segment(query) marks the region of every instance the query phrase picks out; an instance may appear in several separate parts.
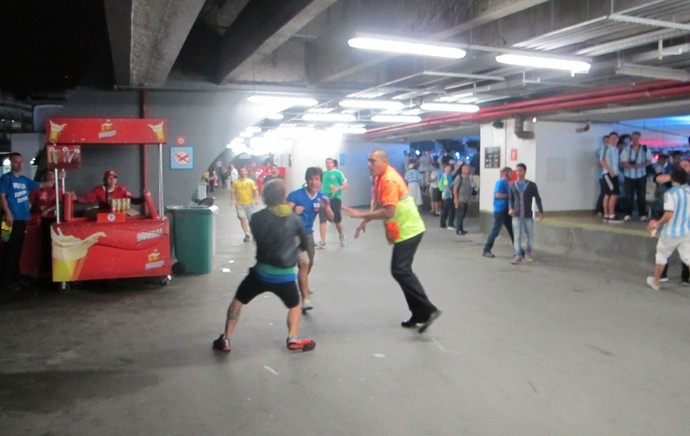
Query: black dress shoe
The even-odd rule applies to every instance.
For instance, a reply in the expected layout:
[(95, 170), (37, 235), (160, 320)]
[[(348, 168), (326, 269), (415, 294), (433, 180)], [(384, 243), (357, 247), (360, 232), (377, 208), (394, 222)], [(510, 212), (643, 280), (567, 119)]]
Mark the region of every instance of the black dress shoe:
[(431, 313), (427, 321), (423, 322), (419, 327), (418, 331), (420, 334), (425, 332), (432, 323), (441, 315), (441, 311), (439, 310), (435, 310), (435, 311)]
[(404, 328), (416, 328), (420, 322), (413, 317), (408, 320), (404, 321), (401, 322), (401, 326)]

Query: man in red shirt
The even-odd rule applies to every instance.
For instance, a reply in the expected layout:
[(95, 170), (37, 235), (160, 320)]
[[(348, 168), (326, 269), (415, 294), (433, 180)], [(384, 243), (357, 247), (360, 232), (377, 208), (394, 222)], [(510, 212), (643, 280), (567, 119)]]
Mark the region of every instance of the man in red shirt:
[(114, 170), (106, 170), (103, 179), (103, 184), (95, 187), (86, 195), (77, 197), (76, 202), (84, 204), (98, 202), (100, 211), (111, 211), (110, 201), (114, 199), (121, 199), (130, 198), (132, 204), (143, 204), (143, 198), (136, 197), (123, 186), (117, 184), (118, 176)]

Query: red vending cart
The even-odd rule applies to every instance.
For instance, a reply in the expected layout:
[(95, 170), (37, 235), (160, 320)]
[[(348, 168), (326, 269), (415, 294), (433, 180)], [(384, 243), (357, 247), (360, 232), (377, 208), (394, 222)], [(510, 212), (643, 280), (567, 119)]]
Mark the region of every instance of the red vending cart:
[(64, 288), (68, 282), (89, 280), (146, 277), (160, 278), (162, 284), (166, 284), (171, 274), (170, 228), (168, 220), (157, 213), (162, 207), (162, 145), (166, 142), (167, 123), (165, 119), (61, 118), (51, 118), (46, 121), (47, 141), (46, 148), (48, 168), (55, 170), (79, 168), (82, 162), (81, 147), (96, 144), (132, 144), (159, 145), (159, 205), (157, 209), (150, 192), (144, 191), (143, 195), (145, 202), (140, 215), (129, 214), (129, 202), (116, 200), (110, 201), (110, 210), (98, 212), (95, 217), (73, 218), (71, 211), (71, 194), (65, 194), (64, 213), (58, 213), (58, 222), (52, 225), (51, 232), (52, 245), (53, 281), (61, 283)]

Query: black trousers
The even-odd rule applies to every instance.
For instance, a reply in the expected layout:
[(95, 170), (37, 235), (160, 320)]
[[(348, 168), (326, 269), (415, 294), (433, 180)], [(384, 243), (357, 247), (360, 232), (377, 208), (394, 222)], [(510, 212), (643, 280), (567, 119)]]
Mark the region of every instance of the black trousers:
[(427, 321), (431, 313), (438, 310), (430, 301), (417, 277), (412, 270), (412, 265), (417, 248), (422, 239), (423, 233), (402, 242), (394, 243), (391, 264), (391, 272), (393, 277), (399, 284), (407, 301), (408, 307), (412, 314), (412, 319), (418, 322), (423, 322)]
[(440, 220), (440, 227), (445, 228), (448, 226), (453, 226), (455, 219), (455, 213), (454, 202), (452, 198), (442, 200), (442, 208)]
[(624, 183), (625, 194), (627, 198), (626, 215), (630, 215), (632, 216), (634, 208), (634, 197), (637, 196), (637, 205), (639, 216), (647, 216), (646, 199), (646, 187), (647, 179), (646, 177), (638, 178), (630, 178), (626, 177)]
[(3, 244), (2, 271), (2, 281), (3, 287), (9, 287), (19, 281), (19, 267), (22, 250), (24, 244), (26, 225), (26, 221), (14, 220), (9, 240)]

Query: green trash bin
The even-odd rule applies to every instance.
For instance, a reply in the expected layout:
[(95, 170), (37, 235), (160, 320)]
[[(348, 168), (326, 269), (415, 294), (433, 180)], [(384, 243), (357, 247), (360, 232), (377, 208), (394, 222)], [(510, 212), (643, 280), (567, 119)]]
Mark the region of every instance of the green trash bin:
[(213, 255), (215, 251), (215, 217), (218, 212), (218, 206), (209, 207), (196, 205), (188, 206), (169, 206), (165, 209), (172, 214), (174, 251), (177, 262), (176, 269), (191, 274), (206, 274), (211, 272)]

